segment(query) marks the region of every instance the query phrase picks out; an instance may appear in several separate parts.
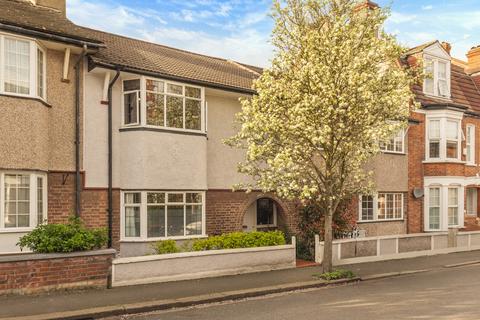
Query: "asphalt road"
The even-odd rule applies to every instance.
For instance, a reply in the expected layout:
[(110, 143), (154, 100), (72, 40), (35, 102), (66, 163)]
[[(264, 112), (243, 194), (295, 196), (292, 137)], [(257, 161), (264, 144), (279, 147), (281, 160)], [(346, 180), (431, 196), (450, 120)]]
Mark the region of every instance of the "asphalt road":
[(298, 292), (214, 305), (201, 306), (193, 308), (119, 317), (108, 319), (149, 320), (194, 320), (198, 319), (219, 320), (230, 319), (235, 320), (260, 319), (290, 320), (294, 319), (311, 320), (318, 319), (339, 320), (386, 319), (445, 320), (480, 319), (480, 265), (453, 268), (447, 268), (420, 274), (363, 282), (355, 285), (320, 289), (304, 292)]

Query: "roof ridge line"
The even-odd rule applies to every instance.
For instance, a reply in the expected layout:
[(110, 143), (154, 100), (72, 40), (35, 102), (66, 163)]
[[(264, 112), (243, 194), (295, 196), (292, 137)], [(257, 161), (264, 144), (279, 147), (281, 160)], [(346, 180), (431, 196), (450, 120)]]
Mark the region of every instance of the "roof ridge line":
[(257, 76), (258, 76), (262, 75), (260, 73), (256, 71), (251, 69), (244, 65), (232, 60), (226, 59), (227, 62), (236, 66)]

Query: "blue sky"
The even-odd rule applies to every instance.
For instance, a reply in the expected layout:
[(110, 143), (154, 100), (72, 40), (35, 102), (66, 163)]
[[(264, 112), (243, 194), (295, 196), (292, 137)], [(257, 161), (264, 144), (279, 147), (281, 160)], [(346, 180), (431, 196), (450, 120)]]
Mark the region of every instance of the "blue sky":
[[(269, 16), (271, 0), (113, 0), (67, 0), (67, 15), (74, 22), (81, 25), (209, 55), (221, 57), (260, 66), (268, 66), (273, 51), (269, 41), (273, 23)], [(480, 45), (480, 0), (378, 0), (377, 3), (382, 6), (391, 5), (392, 14), (385, 26), (387, 32), (394, 33), (402, 44), (412, 46), (436, 39), (450, 42), (453, 46), (452, 55), (465, 60), (465, 54), (472, 46)]]

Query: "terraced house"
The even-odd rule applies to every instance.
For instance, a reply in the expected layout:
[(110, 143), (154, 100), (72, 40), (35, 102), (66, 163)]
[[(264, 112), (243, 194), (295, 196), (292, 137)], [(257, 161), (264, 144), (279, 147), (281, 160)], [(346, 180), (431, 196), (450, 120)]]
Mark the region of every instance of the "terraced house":
[[(40, 223), (62, 222), (75, 213), (80, 215), (88, 226), (110, 226), (110, 244), (124, 256), (144, 254), (149, 249), (149, 242), (168, 238), (180, 241), (230, 231), (280, 229), (295, 231), (298, 209), (295, 204), (261, 192), (231, 192), (232, 185), (247, 179), (236, 172), (237, 163), (242, 160), (243, 152), (226, 147), (221, 140), (234, 135), (234, 115), (242, 109), (238, 99), (253, 95), (252, 82), (263, 72), (260, 68), (231, 61), (202, 55), (78, 26), (66, 19), (65, 0), (0, 0), (0, 143), (0, 253), (18, 251), (17, 239)], [(480, 103), (480, 48), (470, 50), (467, 63), (450, 58), (449, 45), (433, 42), (410, 50), (402, 59), (411, 64), (421, 56), (434, 76), (414, 89), (423, 108), (412, 113), (409, 128), (382, 144), (383, 153), (372, 161), (378, 195), (361, 197), (354, 204), (358, 227), (368, 235), (398, 234), (446, 230), (450, 227), (475, 227), (477, 214), (478, 150), (475, 143), (479, 125)]]

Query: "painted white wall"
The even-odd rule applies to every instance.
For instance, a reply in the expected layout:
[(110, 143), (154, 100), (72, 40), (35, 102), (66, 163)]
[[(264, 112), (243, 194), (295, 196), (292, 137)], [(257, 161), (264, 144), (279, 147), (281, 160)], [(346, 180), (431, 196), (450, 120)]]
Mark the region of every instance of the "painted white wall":
[[(0, 233), (0, 252), (1, 254), (10, 253), (16, 253), (21, 252), (20, 247), (16, 245), (21, 237), (28, 233), (9, 232), (7, 233)], [(24, 249), (24, 252), (28, 252), (30, 250)]]

